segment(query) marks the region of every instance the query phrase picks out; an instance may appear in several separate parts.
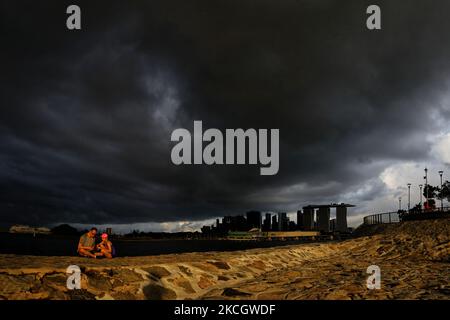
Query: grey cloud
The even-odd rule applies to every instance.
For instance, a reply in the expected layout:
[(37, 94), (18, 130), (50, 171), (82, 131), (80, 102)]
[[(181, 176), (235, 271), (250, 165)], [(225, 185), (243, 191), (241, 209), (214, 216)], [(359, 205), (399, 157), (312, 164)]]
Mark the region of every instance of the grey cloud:
[[(129, 5), (121, 1), (79, 1), (83, 14), (83, 30), (77, 33), (65, 31), (65, 2), (3, 1), (1, 7), (3, 49), (1, 53), (0, 166), (1, 205), (0, 214), (2, 223), (28, 222), (45, 223), (60, 221), (79, 223), (131, 223), (205, 219), (255, 208), (266, 210), (293, 210), (302, 203), (331, 201), (343, 198), (353, 201), (366, 201), (384, 193), (376, 179), (387, 161), (424, 160), (430, 150), (425, 136), (440, 129), (429, 125), (437, 113), (445, 125), (449, 120), (448, 107), (442, 105), (442, 95), (447, 91), (450, 51), (448, 1), (411, 1), (407, 5), (381, 0), (383, 29), (377, 33), (365, 30), (365, 10), (369, 1), (323, 1), (259, 1), (137, 2)], [(205, 127), (226, 128), (280, 128), (280, 172), (274, 177), (261, 177), (257, 166), (210, 167), (206, 166), (175, 166), (170, 163), (170, 131), (178, 127), (192, 128), (193, 120), (202, 120)], [(369, 185), (361, 195), (358, 191)]]

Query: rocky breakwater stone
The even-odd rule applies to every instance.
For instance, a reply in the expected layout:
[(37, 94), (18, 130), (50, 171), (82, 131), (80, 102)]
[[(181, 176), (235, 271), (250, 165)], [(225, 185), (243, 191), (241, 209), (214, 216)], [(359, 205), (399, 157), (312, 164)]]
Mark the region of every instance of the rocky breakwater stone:
[(165, 277), (172, 275), (167, 269), (162, 266), (152, 266), (147, 268), (143, 268), (143, 271), (148, 272), (151, 282), (143, 287), (143, 293), (146, 299), (153, 300), (172, 300), (177, 298), (177, 294), (174, 290), (167, 288), (159, 282)]

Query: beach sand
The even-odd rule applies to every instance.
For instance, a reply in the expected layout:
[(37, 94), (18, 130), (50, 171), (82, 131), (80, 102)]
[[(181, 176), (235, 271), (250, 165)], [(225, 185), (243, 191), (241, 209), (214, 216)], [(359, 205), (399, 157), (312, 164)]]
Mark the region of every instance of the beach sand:
[[(358, 230), (359, 237), (340, 242), (297, 245), (229, 252), (186, 253), (139, 257), (120, 257), (110, 260), (98, 260), (76, 257), (57, 257), (0, 255), (0, 299), (242, 299), (446, 299), (450, 299), (450, 219), (418, 221), (368, 227)], [(81, 290), (68, 290), (66, 286), (67, 277), (66, 270), (69, 265), (78, 265), (81, 270)], [(367, 269), (372, 264), (381, 268), (381, 289), (369, 290), (366, 285)]]

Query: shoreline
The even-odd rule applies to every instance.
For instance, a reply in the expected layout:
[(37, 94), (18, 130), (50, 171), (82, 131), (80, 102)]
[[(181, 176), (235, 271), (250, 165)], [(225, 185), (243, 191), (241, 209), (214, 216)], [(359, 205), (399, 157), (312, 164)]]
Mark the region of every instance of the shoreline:
[[(194, 239), (190, 240), (172, 239), (112, 239), (118, 257), (123, 256), (141, 256), (203, 252), (228, 252), (258, 248), (268, 248), (307, 244), (310, 243), (324, 243), (324, 240), (284, 240), (261, 241), (209, 239), (200, 240)], [(72, 256), (76, 255), (76, 248), (79, 238), (76, 236), (69, 237), (53, 236), (48, 235), (34, 238), (32, 235), (18, 235), (4, 234), (0, 236), (0, 254), (34, 255), (37, 256)]]

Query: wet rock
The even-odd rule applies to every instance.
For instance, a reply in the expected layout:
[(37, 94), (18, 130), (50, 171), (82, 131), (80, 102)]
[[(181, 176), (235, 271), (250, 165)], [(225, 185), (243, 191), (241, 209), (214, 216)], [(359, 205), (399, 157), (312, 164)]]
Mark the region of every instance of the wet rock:
[(174, 285), (179, 287), (183, 289), (186, 293), (195, 293), (195, 291), (192, 286), (190, 282), (188, 280), (184, 279), (178, 279), (174, 280)]
[(115, 300), (133, 300), (137, 299), (137, 296), (134, 294), (130, 292), (125, 291), (123, 292), (112, 292), (111, 295)]
[(112, 284), (107, 276), (101, 274), (97, 272), (89, 272), (88, 274), (87, 272), (88, 287), (94, 290), (99, 291), (108, 291), (112, 289)]
[(214, 281), (213, 283), (211, 280), (204, 276), (201, 276), (200, 279), (197, 284), (201, 289), (205, 289), (213, 285), (214, 285)]
[[(63, 291), (67, 289), (67, 275), (63, 274), (51, 274), (43, 277), (41, 281), (43, 285), (48, 286), (54, 289)], [(32, 289), (36, 291), (36, 288)]]
[(40, 295), (44, 293), (47, 293), (48, 295), (47, 297), (43, 297), (37, 298), (35, 299), (43, 299), (62, 300), (69, 300), (70, 298), (70, 297), (67, 293), (68, 290), (67, 289), (63, 291), (51, 289), (50, 290), (44, 291), (45, 292), (40, 291), (35, 294)]
[(168, 276), (171, 274), (166, 268), (159, 266), (153, 266), (151, 267), (142, 269), (147, 272), (152, 276), (158, 279)]
[(230, 267), (226, 262), (220, 261), (208, 261), (208, 263), (213, 265), (217, 267), (218, 269), (229, 270), (230, 268)]
[(243, 292), (233, 288), (225, 288), (223, 291), (222, 295), (229, 297), (247, 297), (252, 295), (249, 293)]
[(114, 300), (114, 298), (110, 295), (106, 293), (102, 292), (104, 293), (102, 293), (95, 297), (96, 300)]
[(192, 265), (197, 268), (204, 271), (213, 273), (217, 272), (217, 270), (218, 268), (212, 264), (208, 263), (196, 263), (198, 262), (192, 264)]
[(280, 300), (284, 299), (288, 292), (287, 290), (281, 290), (277, 291), (270, 291), (261, 293), (257, 295), (257, 299), (264, 300)]
[(265, 263), (260, 260), (257, 260), (255, 261), (250, 264), (249, 263), (249, 267), (256, 268), (256, 269), (265, 270), (267, 268)]
[(89, 292), (85, 289), (77, 289), (75, 290), (68, 290), (67, 292), (67, 296), (72, 300), (95, 300), (95, 295)]
[(143, 292), (146, 299), (151, 300), (171, 300), (176, 299), (177, 295), (176, 295), (175, 291), (172, 290), (164, 287), (157, 284), (149, 284), (143, 288)]
[(246, 285), (245, 287), (246, 291), (255, 292), (261, 292), (266, 290), (270, 287), (267, 284), (263, 283), (253, 283), (249, 285)]
[(34, 285), (35, 277), (31, 275), (16, 276), (10, 275), (0, 274), (0, 294), (5, 294), (21, 292), (29, 291)]
[(139, 282), (144, 280), (142, 276), (142, 275), (139, 274), (130, 269), (118, 269), (113, 272), (113, 276), (115, 280), (119, 280), (123, 283), (128, 283)]
[(188, 276), (192, 276), (193, 275), (190, 269), (189, 268), (182, 265), (178, 266), (178, 267), (180, 271)]

